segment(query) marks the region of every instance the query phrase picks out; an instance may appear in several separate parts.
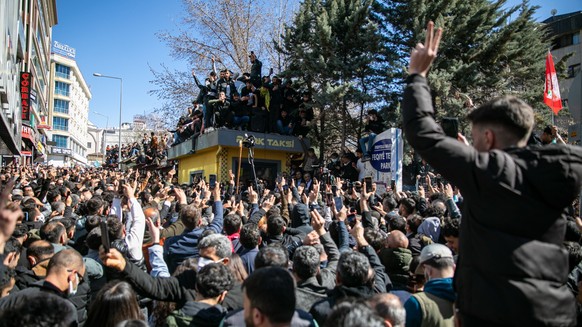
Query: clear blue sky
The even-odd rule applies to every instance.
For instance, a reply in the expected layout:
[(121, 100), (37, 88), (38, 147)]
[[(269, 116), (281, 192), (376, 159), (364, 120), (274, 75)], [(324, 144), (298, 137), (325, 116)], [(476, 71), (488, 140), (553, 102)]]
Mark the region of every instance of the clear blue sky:
[(155, 33), (167, 30), (175, 30), (182, 17), (182, 0), (103, 0), (97, 1), (57, 0), (58, 24), (53, 27), (53, 39), (70, 46), (76, 49), (76, 61), (92, 93), (90, 108), (89, 119), (99, 127), (105, 127), (107, 119), (93, 113), (93, 111), (109, 116), (109, 126), (119, 126), (119, 81), (111, 79), (93, 77), (94, 72), (123, 78), (123, 122), (130, 122), (135, 114), (151, 113), (156, 106), (160, 106), (161, 102), (146, 93), (155, 86), (149, 83), (154, 78), (147, 64), (159, 70), (161, 62), (171, 67), (185, 67), (185, 63), (174, 63), (169, 56), (169, 49), (157, 39)]
[[(76, 61), (92, 93), (90, 108), (89, 119), (99, 127), (105, 127), (107, 119), (92, 112), (96, 112), (109, 116), (108, 126), (117, 126), (119, 121), (119, 81), (115, 80), (95, 77), (91, 74), (95, 72), (123, 78), (123, 122), (130, 122), (134, 114), (150, 113), (157, 107), (161, 106), (161, 101), (147, 94), (155, 86), (149, 83), (153, 79), (148, 64), (158, 70), (162, 62), (171, 68), (178, 68), (185, 71), (189, 70), (184, 62), (175, 62), (169, 56), (169, 49), (157, 39), (155, 33), (163, 31), (175, 31), (183, 17), (182, 0), (101, 0), (97, 1), (57, 0), (58, 24), (53, 29), (53, 39), (76, 49)], [(551, 9), (557, 9), (558, 15), (582, 9), (582, 0), (532, 0), (531, 4), (540, 6), (536, 18), (540, 21), (551, 16)], [(519, 4), (521, 0), (509, 0), (508, 5)]]

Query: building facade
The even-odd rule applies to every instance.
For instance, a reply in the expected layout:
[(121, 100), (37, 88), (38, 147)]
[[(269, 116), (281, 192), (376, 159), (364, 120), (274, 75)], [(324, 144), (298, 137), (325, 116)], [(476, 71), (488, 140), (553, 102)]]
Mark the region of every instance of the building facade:
[[(121, 142), (122, 146), (136, 142), (141, 142), (146, 134), (150, 136), (153, 131), (157, 135), (161, 134), (160, 130), (156, 130), (151, 128), (148, 123), (148, 117), (145, 115), (134, 115), (132, 123), (123, 123), (121, 130)], [(104, 147), (113, 147), (119, 144), (120, 137), (119, 128), (112, 127), (104, 129)]]
[(0, 54), (0, 154), (4, 163), (19, 157), (23, 163), (31, 163), (34, 159), (43, 160), (45, 154), (46, 134), (44, 129), (38, 127), (42, 121), (42, 117), (48, 115), (48, 100), (49, 90), (48, 85), (50, 66), (50, 47), (52, 35), (52, 27), (57, 24), (56, 0), (14, 0), (12, 1), (0, 1), (0, 46), (3, 50)]
[(0, 54), (0, 154), (4, 157), (10, 157), (19, 155), (21, 146), (20, 135), (21, 130), (20, 107), (20, 93), (19, 76), (24, 55), (24, 49), (26, 45), (26, 41), (24, 35), (24, 30), (19, 19), (20, 7), (18, 2), (8, 1), (2, 1), (0, 4), (0, 19), (3, 23), (0, 26), (0, 49), (4, 49)]
[(89, 119), (88, 121), (89, 103), (92, 95), (75, 60), (75, 49), (53, 40), (51, 68), (51, 78), (48, 121), (51, 125), (52, 129), (50, 133), (51, 144), (48, 156), (48, 163), (57, 166), (86, 165), (88, 152), (87, 147), (89, 140), (88, 129)]
[(566, 64), (567, 68), (567, 78), (559, 80), (561, 95), (565, 105), (567, 106), (570, 93), (570, 88), (575, 77), (580, 74), (582, 61), (582, 45), (581, 41), (582, 27), (582, 11), (553, 16), (543, 21), (547, 26), (552, 38), (552, 47), (551, 52), (555, 62), (557, 62), (567, 55), (572, 54), (567, 60)]

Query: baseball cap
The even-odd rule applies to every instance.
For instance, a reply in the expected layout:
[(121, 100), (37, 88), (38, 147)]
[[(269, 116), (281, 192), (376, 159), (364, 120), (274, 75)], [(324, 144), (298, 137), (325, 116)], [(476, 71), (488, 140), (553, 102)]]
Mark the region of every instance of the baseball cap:
[(423, 248), (419, 257), (419, 262), (415, 272), (415, 274), (418, 274), (422, 275), (424, 271), (423, 264), (432, 259), (450, 258), (454, 258), (451, 250), (446, 246), (442, 244), (435, 243), (427, 245)]
[(446, 246), (442, 244), (435, 243), (427, 245), (423, 248), (419, 257), (419, 264), (422, 264), (429, 260), (433, 259), (448, 258), (453, 258), (452, 251)]

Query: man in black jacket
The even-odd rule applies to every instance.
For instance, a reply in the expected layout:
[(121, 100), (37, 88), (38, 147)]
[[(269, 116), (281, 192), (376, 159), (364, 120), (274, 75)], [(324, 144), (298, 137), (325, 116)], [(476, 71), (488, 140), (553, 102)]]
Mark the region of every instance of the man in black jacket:
[(425, 45), (420, 44), (412, 51), (403, 104), (403, 125), (409, 143), (431, 166), (453, 184), (458, 186), (464, 197), (463, 219), (460, 227), (459, 256), (455, 279), (460, 317), (464, 326), (570, 326), (575, 324), (575, 299), (565, 286), (568, 266), (567, 253), (561, 245), (564, 238), (566, 222), (563, 211), (571, 203), (580, 190), (582, 178), (582, 148), (563, 145), (525, 147), (534, 123), (533, 109), (522, 101), (513, 97), (502, 97), (485, 104), (471, 112), (473, 148), (445, 135), (441, 127), (435, 122), (430, 91), (426, 82), (427, 73), (436, 55), (441, 35), (440, 28), (435, 35), (432, 21), (428, 26)]
[(339, 259), (337, 270), (336, 287), (328, 293), (328, 297), (313, 304), (310, 313), (320, 326), (324, 325), (335, 304), (341, 300), (350, 297), (358, 299), (368, 299), (376, 293), (385, 293), (387, 290), (386, 284), (390, 282), (388, 276), (384, 273), (384, 269), (375, 251), (368, 243), (364, 237), (364, 228), (362, 222), (358, 221), (352, 230), (358, 246), (358, 252), (354, 251), (344, 252)]
[(74, 250), (70, 249), (65, 249), (54, 255), (51, 259), (49, 263), (47, 275), (44, 281), (40, 281), (21, 291), (11, 294), (0, 301), (0, 314), (13, 310), (22, 305), (26, 305), (32, 299), (38, 297), (45, 297), (49, 294), (56, 295), (55, 299), (67, 312), (67, 316), (62, 318), (68, 322), (67, 326), (76, 326), (78, 322), (84, 322), (86, 312), (78, 310), (72, 301), (71, 297), (77, 292), (79, 285), (83, 282), (85, 273), (85, 267), (81, 255)]
[(372, 148), (376, 135), (381, 134), (385, 130), (385, 126), (383, 118), (379, 116), (375, 108), (368, 111), (367, 121), (365, 127), (365, 131), (368, 132), (368, 136), (362, 137), (359, 141), (360, 148), (364, 155), (361, 161), (369, 161), (371, 157)]
[(327, 291), (335, 288), (336, 271), (340, 255), (339, 251), (332, 239), (329, 233), (325, 229), (325, 220), (316, 209), (311, 212), (312, 223), (314, 230), (319, 236), (318, 240), (323, 246), (328, 258), (328, 262), (326, 267), (321, 267), (319, 251), (312, 244), (299, 247), (295, 252), (293, 258), (293, 275), (297, 282), (296, 293), (297, 302), (296, 307), (303, 310), (308, 311), (314, 303), (325, 298)]
[(221, 304), (232, 287), (234, 278), (229, 270), (225, 265), (218, 263), (210, 263), (199, 270), (196, 276), (196, 297), (194, 301), (188, 301), (180, 308), (171, 313), (165, 320), (169, 325), (190, 326), (218, 326), (228, 311)]

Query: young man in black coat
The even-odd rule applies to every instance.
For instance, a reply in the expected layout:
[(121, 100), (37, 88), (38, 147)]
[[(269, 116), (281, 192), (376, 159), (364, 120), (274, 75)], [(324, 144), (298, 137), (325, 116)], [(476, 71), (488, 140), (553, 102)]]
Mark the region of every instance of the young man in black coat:
[(458, 186), (464, 197), (464, 207), (459, 235), (459, 254), (455, 276), (455, 285), (458, 296), (457, 305), (463, 326), (575, 326), (575, 298), (565, 285), (568, 272), (568, 256), (562, 245), (566, 228), (565, 210), (577, 196), (582, 182), (582, 148), (565, 145), (554, 145), (525, 147), (534, 125), (534, 114), (530, 106), (515, 97), (507, 96), (496, 99), (472, 111), (468, 117), (472, 124), (473, 147), (445, 135), (441, 127), (435, 122), (430, 90), (426, 81), (427, 73), (437, 53), (442, 31), (434, 32), (434, 24), (430, 21), (424, 45), (419, 43), (412, 52), (403, 103), (403, 123), (405, 134), (410, 144), (432, 167), (453, 184)]

